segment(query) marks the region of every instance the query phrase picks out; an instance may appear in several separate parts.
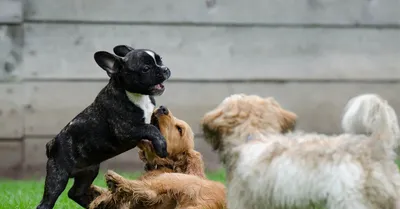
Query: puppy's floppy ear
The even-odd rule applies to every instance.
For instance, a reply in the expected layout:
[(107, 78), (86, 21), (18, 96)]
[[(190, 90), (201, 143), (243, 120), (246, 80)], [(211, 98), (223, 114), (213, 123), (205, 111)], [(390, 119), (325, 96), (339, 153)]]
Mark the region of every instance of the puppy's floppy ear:
[(135, 49), (131, 47), (126, 45), (118, 45), (114, 47), (113, 50), (116, 55), (123, 57), (128, 53), (133, 50)]
[(295, 113), (282, 109), (281, 112), (282, 116), (283, 116), (281, 124), (281, 128), (283, 133), (294, 130), (296, 125), (297, 115)]
[(294, 113), (286, 110), (282, 108), (278, 102), (272, 97), (267, 97), (264, 99), (268, 101), (277, 108), (279, 108), (280, 113), (282, 116), (281, 125), (281, 129), (283, 133), (294, 130), (296, 125), (297, 115)]
[(109, 76), (118, 72), (122, 66), (121, 60), (122, 59), (108, 52), (104, 51), (99, 51), (94, 54), (94, 58), (96, 62), (102, 69), (106, 71)]
[(201, 125), (204, 127), (215, 131), (216, 130), (217, 130), (219, 124), (218, 123), (218, 119), (223, 113), (222, 108), (218, 108), (214, 110), (209, 112), (204, 115), (201, 121)]

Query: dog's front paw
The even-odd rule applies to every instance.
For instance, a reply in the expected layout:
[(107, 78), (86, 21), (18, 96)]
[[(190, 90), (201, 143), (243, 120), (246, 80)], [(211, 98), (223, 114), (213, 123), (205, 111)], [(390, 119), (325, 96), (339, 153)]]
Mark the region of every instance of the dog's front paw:
[(90, 189), (94, 194), (94, 195), (98, 196), (102, 194), (107, 192), (108, 191), (104, 188), (102, 188), (100, 187), (95, 185), (91, 185)]
[(107, 180), (107, 186), (112, 193), (115, 193), (116, 191), (116, 187), (115, 182)]
[(111, 196), (111, 194), (103, 193), (103, 194), (95, 199), (89, 204), (88, 209), (109, 209), (114, 208), (112, 203), (113, 203)]
[(122, 178), (122, 176), (121, 176), (115, 172), (110, 170), (108, 170), (105, 175), (106, 184), (110, 191), (114, 193), (116, 191), (117, 185), (121, 182)]
[(154, 139), (156, 140), (152, 140), (152, 144), (156, 154), (158, 156), (161, 158), (166, 158), (168, 156), (166, 140), (165, 139), (163, 136), (159, 136), (161, 137)]

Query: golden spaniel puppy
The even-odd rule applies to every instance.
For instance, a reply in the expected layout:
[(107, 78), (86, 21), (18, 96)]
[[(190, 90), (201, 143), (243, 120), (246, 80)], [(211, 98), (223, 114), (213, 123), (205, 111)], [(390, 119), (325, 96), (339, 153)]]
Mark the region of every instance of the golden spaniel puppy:
[(157, 126), (165, 138), (167, 143), (168, 158), (162, 158), (158, 157), (149, 141), (143, 140), (138, 146), (140, 159), (146, 163), (146, 172), (136, 180), (130, 180), (123, 177), (112, 171), (108, 171), (105, 176), (109, 190), (95, 187), (96, 191), (102, 194), (90, 204), (90, 209), (145, 209), (173, 209), (177, 208), (194, 209), (218, 209), (226, 207), (225, 186), (218, 182), (207, 180), (204, 171), (204, 165), (201, 154), (194, 150), (194, 135), (192, 129), (186, 122), (174, 117), (169, 109), (161, 106), (154, 113), (151, 121), (153, 125)]

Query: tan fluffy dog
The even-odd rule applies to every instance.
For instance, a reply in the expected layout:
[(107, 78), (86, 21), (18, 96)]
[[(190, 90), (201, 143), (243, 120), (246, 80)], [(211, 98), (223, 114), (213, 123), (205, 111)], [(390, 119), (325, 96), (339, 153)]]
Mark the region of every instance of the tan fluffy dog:
[[(295, 114), (282, 108), (273, 98), (263, 98), (253, 95), (236, 94), (227, 98), (217, 107), (204, 116), (202, 123), (206, 139), (218, 152), (226, 168), (228, 176), (227, 204), (229, 209), (294, 208), (309, 208), (314, 205), (324, 206), (328, 209), (391, 209), (395, 207), (395, 200), (400, 198), (400, 177), (397, 166), (394, 162), (394, 141), (398, 140), (397, 135), (398, 126), (397, 121), (393, 120), (396, 116), (392, 108), (384, 101), (378, 97), (366, 100), (371, 104), (365, 105), (364, 110), (370, 113), (369, 118), (362, 123), (353, 118), (360, 118), (364, 112), (356, 109), (346, 120), (352, 121), (364, 131), (354, 131), (372, 134), (362, 135), (344, 134), (335, 136), (329, 136), (320, 134), (294, 133), (282, 134), (294, 128), (296, 118)], [(352, 103), (364, 105), (365, 101), (357, 101)], [(350, 132), (353, 132), (353, 127), (343, 127)], [(374, 120), (374, 126), (368, 124)]]
[(153, 113), (152, 124), (156, 125), (166, 139), (167, 143), (167, 148), (169, 156), (166, 158), (160, 158), (156, 155), (150, 143), (146, 140), (138, 146), (141, 150), (139, 153), (140, 159), (146, 162), (146, 172), (137, 180), (130, 180), (126, 179), (112, 171), (108, 171), (105, 176), (110, 192), (97, 187), (95, 188), (102, 194), (90, 204), (90, 209), (113, 208), (137, 209), (140, 208), (162, 209), (185, 208), (222, 208), (226, 205), (225, 200), (225, 188), (223, 184), (205, 179), (204, 164), (200, 153), (194, 150), (194, 135), (189, 125), (185, 122), (174, 117), (168, 109), (164, 108), (160, 108)]

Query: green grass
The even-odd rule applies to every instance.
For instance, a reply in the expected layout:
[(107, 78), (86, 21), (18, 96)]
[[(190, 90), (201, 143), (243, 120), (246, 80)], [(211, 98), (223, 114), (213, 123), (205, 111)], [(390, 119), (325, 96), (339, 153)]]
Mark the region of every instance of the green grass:
[[(0, 180), (0, 209), (34, 209), (39, 202), (42, 196), (43, 190), (43, 180)], [(70, 187), (72, 186), (73, 180), (71, 179), (67, 187), (59, 198), (55, 206), (55, 209), (81, 209), (78, 205), (67, 197), (67, 193)], [(222, 170), (217, 172), (212, 173), (208, 173), (207, 176), (209, 179), (225, 183), (225, 172)], [(103, 187), (105, 187), (105, 182), (103, 176), (103, 174), (99, 174), (94, 183), (96, 185)], [(140, 175), (140, 173), (119, 173), (122, 175), (130, 179), (134, 179)], [(398, 165), (400, 162), (396, 161)]]
[[(44, 180), (5, 180), (0, 179), (0, 209), (34, 209), (40, 201), (43, 193)], [(67, 197), (67, 193), (73, 182), (71, 178), (67, 187), (59, 198), (54, 208), (57, 209), (81, 209), (78, 205)], [(219, 172), (211, 173), (207, 174), (208, 178), (216, 181), (225, 182), (225, 175), (224, 171), (217, 171)], [(105, 182), (103, 176), (103, 174), (99, 174), (94, 183), (96, 185), (100, 186), (105, 187)], [(140, 175), (140, 173), (119, 173), (122, 175), (130, 179), (134, 179)]]

